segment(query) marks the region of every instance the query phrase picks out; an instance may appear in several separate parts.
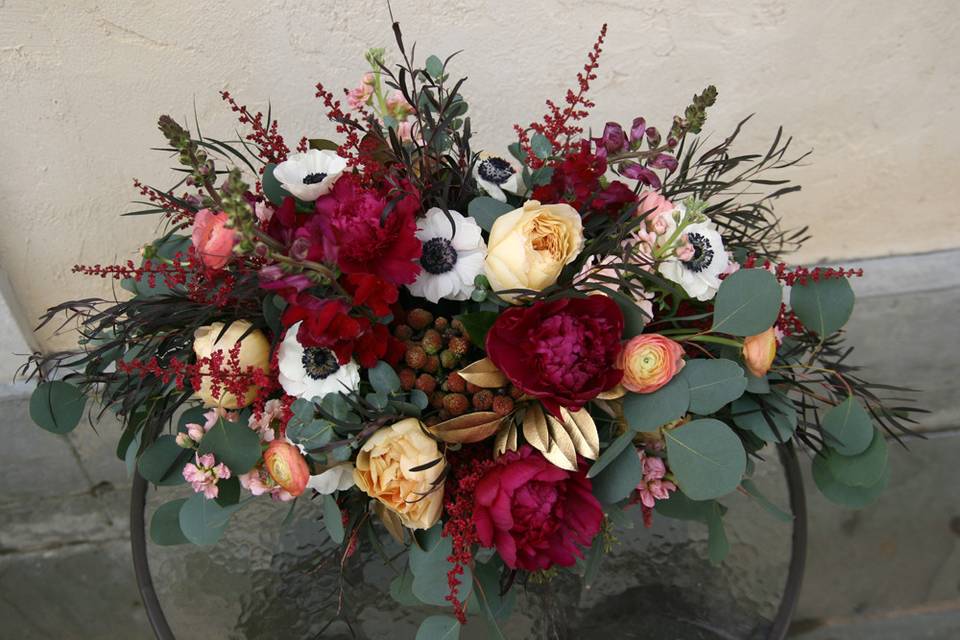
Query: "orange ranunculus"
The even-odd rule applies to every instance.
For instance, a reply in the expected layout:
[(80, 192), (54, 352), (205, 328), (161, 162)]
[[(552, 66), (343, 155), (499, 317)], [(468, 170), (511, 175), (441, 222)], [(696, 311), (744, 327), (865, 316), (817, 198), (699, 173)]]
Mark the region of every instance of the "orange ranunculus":
[(264, 465), (271, 478), (282, 488), (293, 496), (298, 496), (303, 493), (310, 478), (310, 470), (303, 456), (297, 447), (283, 440), (274, 440), (270, 444), (264, 454)]
[(642, 334), (629, 340), (621, 353), (618, 365), (624, 372), (621, 384), (630, 391), (637, 393), (651, 393), (666, 385), (684, 366), (683, 349), (677, 342), (658, 334)]

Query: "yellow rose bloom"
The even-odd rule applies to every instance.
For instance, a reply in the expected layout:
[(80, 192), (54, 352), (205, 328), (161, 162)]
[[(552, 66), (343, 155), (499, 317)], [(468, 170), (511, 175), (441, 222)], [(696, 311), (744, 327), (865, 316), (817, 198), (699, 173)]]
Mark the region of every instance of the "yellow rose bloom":
[(443, 485), (433, 487), (446, 466), (443, 460), (427, 469), (416, 471), (410, 470), (442, 457), (437, 442), (426, 434), (417, 418), (408, 418), (377, 431), (364, 443), (357, 456), (354, 472), (355, 483), (360, 489), (398, 515), (404, 526), (411, 529), (430, 529), (439, 519), (442, 511)]
[[(198, 359), (211, 357), (217, 351), (222, 352), (225, 367), (229, 358), (230, 352), (240, 338), (253, 325), (249, 321), (239, 320), (231, 323), (228, 329), (220, 336), (225, 324), (219, 322), (198, 328), (194, 333), (193, 349)], [(262, 331), (254, 330), (243, 338), (239, 352), (239, 362), (241, 370), (245, 370), (249, 367), (256, 367), (265, 372), (270, 369), (270, 343)], [(209, 375), (202, 375), (200, 389), (196, 392), (206, 407), (218, 407), (226, 409), (236, 409), (249, 405), (255, 398), (259, 389), (251, 384), (241, 399), (221, 388), (219, 397), (213, 396), (213, 378)]]
[[(541, 205), (537, 200), (529, 200), (520, 208), (498, 217), (491, 228), (485, 265), (485, 274), (493, 290), (526, 289), (541, 291), (554, 283), (564, 267), (575, 259), (582, 250), (584, 239), (580, 214), (568, 204)], [(516, 295), (507, 294), (501, 297), (512, 302), (516, 301)]]

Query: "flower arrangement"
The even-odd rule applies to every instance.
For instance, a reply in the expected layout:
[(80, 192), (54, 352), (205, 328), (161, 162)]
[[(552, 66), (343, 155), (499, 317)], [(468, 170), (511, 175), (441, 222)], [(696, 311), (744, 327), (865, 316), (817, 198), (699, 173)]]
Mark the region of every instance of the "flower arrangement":
[(391, 63), (382, 49), (366, 53), (370, 69), (341, 102), (320, 83), (315, 88), (340, 141), (302, 137), (291, 151), (276, 121), (221, 95), (250, 133), (232, 142), (205, 137), (164, 115), (158, 125), (184, 179), (168, 190), (135, 183), (145, 207), (128, 215), (162, 215), (163, 233), (126, 264), (76, 266), (73, 271), (116, 280), (131, 295), (122, 300), (79, 299), (48, 310), (43, 325), (61, 316), (80, 330), (79, 350), (32, 357), (24, 372), (39, 378), (30, 411), (36, 424), (61, 435), (77, 426), (90, 400), (123, 422), (116, 453), (157, 486), (189, 484), (190, 496), (165, 503), (151, 517), (150, 531), (156, 544), (213, 544), (248, 500), (265, 494), (291, 512), (298, 499), (322, 500), (325, 525), (347, 564), (360, 545), (402, 544), (409, 560), (390, 591), (397, 597), (450, 609), (424, 620), (423, 637), (453, 637), (472, 616), (485, 619), (495, 638), (514, 583), (559, 570), (595, 572), (622, 512), (699, 521), (710, 526), (709, 557), (718, 563), (727, 551), (720, 498), (738, 490), (771, 507), (748, 478), (766, 445), (799, 446), (811, 453), (815, 483), (829, 499), (854, 508), (869, 503), (888, 483), (885, 435), (909, 431), (911, 407), (891, 407), (848, 361), (841, 330), (853, 309), (852, 269), (788, 267), (779, 257), (807, 240), (805, 230), (786, 231), (772, 209), (776, 199), (797, 189), (781, 173), (797, 162), (779, 131), (766, 153), (737, 155), (731, 151), (741, 127), (714, 147), (698, 137), (718, 91), (707, 87), (662, 131), (638, 116), (627, 127), (607, 122), (596, 137), (584, 128), (606, 28), (602, 30), (574, 87), (538, 121), (515, 127), (517, 141), (500, 157), (474, 151), (463, 81), (451, 78), (452, 58), (430, 57), (419, 67), (394, 26), (401, 61)]

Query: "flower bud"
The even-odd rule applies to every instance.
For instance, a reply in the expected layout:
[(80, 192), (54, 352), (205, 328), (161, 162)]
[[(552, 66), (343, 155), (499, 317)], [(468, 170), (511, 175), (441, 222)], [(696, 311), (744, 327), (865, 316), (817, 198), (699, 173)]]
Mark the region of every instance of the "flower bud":
[(281, 487), (293, 496), (299, 496), (304, 492), (310, 477), (309, 468), (303, 456), (297, 447), (283, 440), (273, 440), (263, 455), (265, 467), (271, 478)]
[(747, 337), (744, 342), (742, 351), (745, 364), (752, 375), (756, 377), (764, 377), (769, 370), (776, 355), (777, 343), (775, 333), (775, 329), (772, 327), (762, 333)]

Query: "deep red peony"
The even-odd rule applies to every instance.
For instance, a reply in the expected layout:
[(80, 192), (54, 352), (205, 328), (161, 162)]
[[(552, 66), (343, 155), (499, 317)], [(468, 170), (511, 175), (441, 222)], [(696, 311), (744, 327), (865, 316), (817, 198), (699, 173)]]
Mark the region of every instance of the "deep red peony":
[(616, 303), (606, 296), (596, 295), (582, 298), (566, 298), (548, 302), (538, 302), (529, 307), (511, 307), (499, 316), (487, 334), (486, 349), (488, 356), (513, 384), (532, 397), (538, 398), (549, 411), (559, 417), (561, 406), (576, 412), (588, 401), (619, 383), (623, 372), (615, 366), (621, 347), (623, 315)]
[(504, 563), (510, 568), (532, 571), (544, 570), (556, 565), (566, 567), (574, 565), (577, 557), (582, 557), (581, 546), (588, 546), (601, 529), (602, 507), (592, 493), (590, 480), (586, 478), (586, 466), (573, 473), (556, 467), (528, 445), (522, 445), (518, 451), (505, 453), (479, 481), (474, 494), (473, 518), (480, 544), (487, 547), (495, 546)]
[[(356, 176), (347, 173), (338, 179), (330, 193), (316, 199), (316, 213), (304, 224), (312, 239), (321, 239), (325, 259), (335, 262), (346, 273), (369, 273), (395, 285), (413, 283), (421, 270), (417, 260), (421, 254), (421, 244), (416, 235), (415, 215), (420, 209), (419, 195), (413, 186), (404, 181), (389, 190), (377, 191), (363, 187)], [(385, 220), (380, 221), (385, 209), (392, 204)]]
[(554, 170), (549, 183), (536, 188), (531, 197), (544, 203), (557, 203), (566, 202), (582, 214), (593, 212), (615, 217), (621, 214), (625, 206), (636, 202), (636, 197), (632, 190), (620, 181), (612, 181), (606, 186), (602, 186), (601, 179), (607, 171), (606, 160), (592, 152), (589, 141), (583, 140), (577, 153), (568, 154), (562, 161), (552, 166)]

